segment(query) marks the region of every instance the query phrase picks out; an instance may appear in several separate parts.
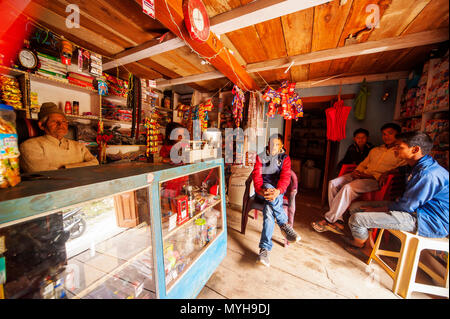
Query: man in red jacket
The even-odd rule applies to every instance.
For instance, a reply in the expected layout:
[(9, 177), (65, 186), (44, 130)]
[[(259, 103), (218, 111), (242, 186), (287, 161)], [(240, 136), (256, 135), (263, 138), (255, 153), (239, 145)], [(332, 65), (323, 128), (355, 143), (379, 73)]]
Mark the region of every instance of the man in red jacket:
[(269, 139), (269, 144), (265, 151), (257, 156), (252, 176), (257, 199), (264, 201), (263, 218), (264, 216), (263, 228), (259, 245), (260, 250), (258, 261), (266, 266), (270, 266), (269, 259), (269, 252), (272, 247), (272, 238), (275, 220), (280, 227), (282, 233), (290, 242), (296, 242), (300, 240), (300, 237), (288, 223), (288, 218), (283, 208), (283, 196), (289, 186), (291, 177), (291, 162), (290, 158), (285, 152), (283, 148), (283, 137), (279, 134), (274, 134)]

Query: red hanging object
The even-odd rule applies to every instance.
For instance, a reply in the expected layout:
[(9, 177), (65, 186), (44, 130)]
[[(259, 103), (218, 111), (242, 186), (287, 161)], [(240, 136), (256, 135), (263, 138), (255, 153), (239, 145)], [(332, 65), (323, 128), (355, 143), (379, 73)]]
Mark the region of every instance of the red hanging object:
[(345, 132), (346, 127), (346, 123), (349, 114), (351, 110), (351, 106), (344, 106), (344, 101), (340, 99), (340, 93), (339, 95), (338, 101), (335, 102), (333, 106), (325, 110), (327, 121), (327, 139), (333, 141), (340, 141), (346, 137)]

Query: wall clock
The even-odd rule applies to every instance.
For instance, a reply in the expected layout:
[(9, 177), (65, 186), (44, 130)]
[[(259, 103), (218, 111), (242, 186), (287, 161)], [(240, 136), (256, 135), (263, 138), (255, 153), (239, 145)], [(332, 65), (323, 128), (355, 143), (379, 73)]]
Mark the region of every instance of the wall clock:
[(27, 71), (28, 72), (32, 72), (36, 70), (38, 68), (39, 64), (39, 60), (37, 56), (34, 51), (28, 48), (24, 48), (19, 52), (18, 57), (19, 67), (23, 70)]
[(201, 43), (205, 42), (209, 39), (210, 23), (209, 18), (205, 6), (201, 0), (183, 0), (183, 8), (184, 20), (186, 28), (189, 34), (192, 39)]

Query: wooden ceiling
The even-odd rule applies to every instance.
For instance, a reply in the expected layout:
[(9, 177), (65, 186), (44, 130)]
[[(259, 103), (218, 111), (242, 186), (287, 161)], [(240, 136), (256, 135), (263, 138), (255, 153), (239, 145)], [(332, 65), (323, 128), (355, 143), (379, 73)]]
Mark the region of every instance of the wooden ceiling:
[[(344, 47), (349, 36), (366, 28), (367, 6), (372, 3), (378, 6), (380, 15), (379, 27), (359, 33), (356, 43), (375, 41), (445, 28), (449, 26), (449, 5), (447, 0), (346, 0), (336, 0), (239, 29), (220, 35), (220, 41), (233, 52), (234, 57), (245, 69), (256, 63), (262, 63), (272, 60), (291, 57), (318, 51)], [(135, 0), (32, 0), (25, 12), (29, 17), (58, 34), (83, 47), (102, 54), (106, 63), (140, 48), (148, 48), (159, 44), (160, 37), (169, 32), (168, 28), (142, 12), (141, 1)], [(262, 90), (267, 84), (276, 84), (285, 79), (295, 82), (299, 82), (336, 76), (373, 74), (409, 70), (425, 59), (436, 44), (431, 44), (390, 51), (367, 54), (293, 66), (285, 73), (286, 67), (258, 72), (248, 72)], [(124, 77), (130, 72), (147, 79), (177, 79), (207, 73), (217, 72), (213, 65), (201, 63), (201, 58), (187, 46), (183, 46), (148, 57), (108, 70), (114, 74), (118, 71)], [(216, 17), (249, 4), (253, 0), (203, 0), (211, 20)], [(223, 77), (210, 80), (196, 80), (188, 85), (203, 92), (217, 90), (227, 85), (229, 80)], [(80, 28), (69, 29), (65, 26), (66, 8), (68, 4), (77, 4), (80, 9)], [(163, 39), (163, 43), (176, 37), (171, 33)], [(171, 2), (178, 1), (181, 7), (182, 0), (171, 0)]]

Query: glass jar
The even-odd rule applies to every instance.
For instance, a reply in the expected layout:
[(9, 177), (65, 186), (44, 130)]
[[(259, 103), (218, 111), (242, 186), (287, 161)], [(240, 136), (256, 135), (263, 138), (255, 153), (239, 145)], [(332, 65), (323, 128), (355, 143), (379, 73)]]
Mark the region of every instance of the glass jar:
[(195, 247), (199, 249), (205, 246), (207, 242), (207, 237), (206, 220), (203, 218), (199, 218), (194, 221), (194, 222), (196, 229), (196, 234)]
[(20, 155), (18, 145), (18, 137), (16, 129), (16, 115), (12, 106), (0, 104), (0, 188), (12, 187), (20, 183), (19, 156)]

